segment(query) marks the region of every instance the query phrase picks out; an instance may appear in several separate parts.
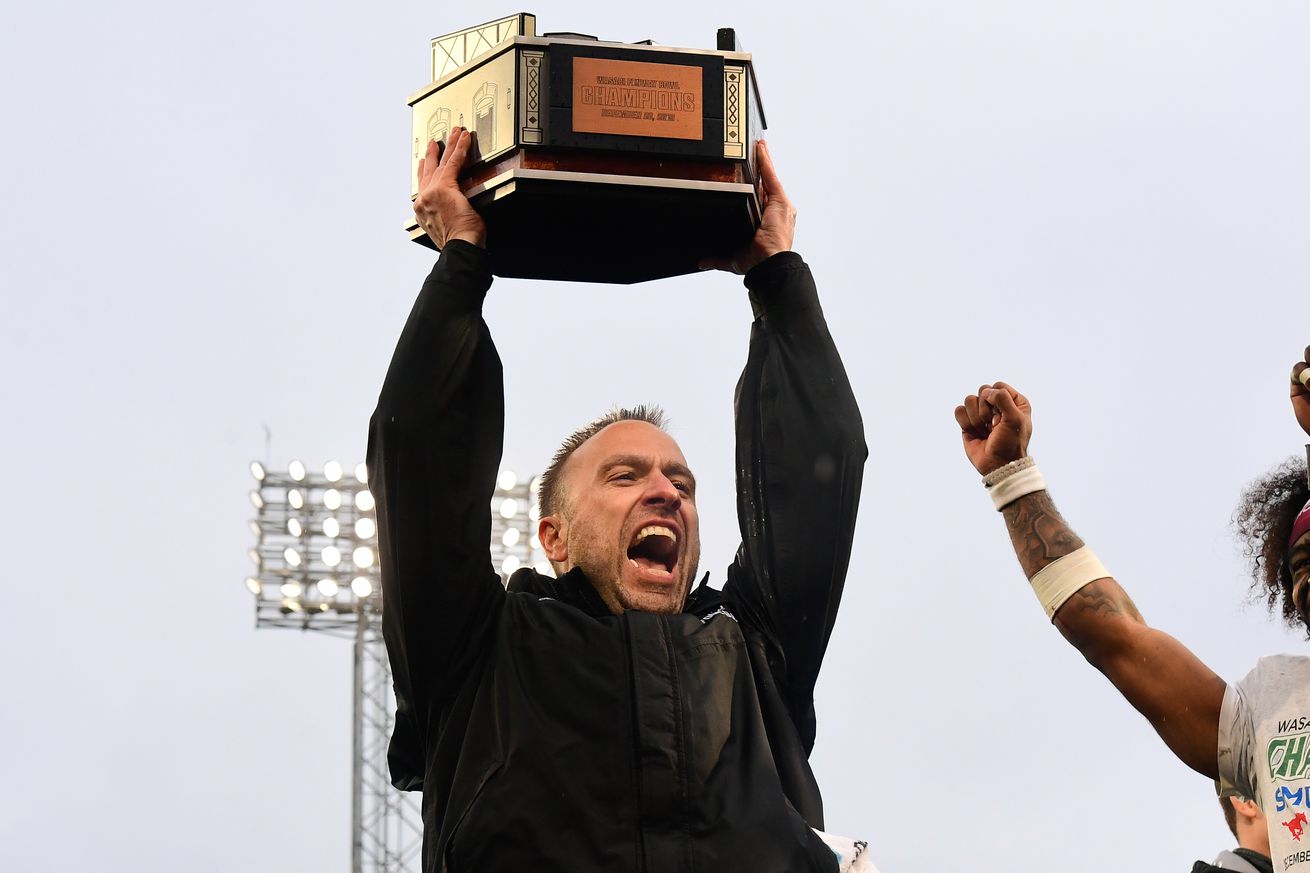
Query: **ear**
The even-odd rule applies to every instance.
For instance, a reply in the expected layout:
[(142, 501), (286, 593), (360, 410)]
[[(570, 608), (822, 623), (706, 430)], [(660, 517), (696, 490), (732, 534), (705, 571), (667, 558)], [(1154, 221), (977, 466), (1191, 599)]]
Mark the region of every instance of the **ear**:
[(538, 538), (547, 557), (553, 564), (562, 565), (567, 563), (568, 555), (568, 530), (566, 521), (558, 515), (552, 515), (541, 518), (538, 524)]
[(1228, 799), (1237, 814), (1243, 818), (1253, 820), (1260, 814), (1258, 805), (1252, 800), (1231, 795)]

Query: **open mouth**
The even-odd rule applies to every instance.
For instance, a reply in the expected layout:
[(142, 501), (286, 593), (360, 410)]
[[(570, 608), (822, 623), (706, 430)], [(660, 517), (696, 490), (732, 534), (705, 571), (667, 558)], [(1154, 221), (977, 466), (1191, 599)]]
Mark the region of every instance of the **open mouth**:
[(672, 528), (659, 524), (651, 524), (645, 526), (638, 531), (627, 551), (628, 560), (637, 568), (657, 576), (670, 576), (676, 564), (678, 556), (678, 540), (676, 532)]

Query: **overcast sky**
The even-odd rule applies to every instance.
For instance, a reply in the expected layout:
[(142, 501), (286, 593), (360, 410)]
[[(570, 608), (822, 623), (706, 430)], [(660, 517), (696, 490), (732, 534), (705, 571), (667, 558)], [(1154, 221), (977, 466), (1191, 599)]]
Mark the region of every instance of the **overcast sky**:
[[(983, 381), (1008, 379), (1034, 401), (1033, 447), (1057, 502), (1154, 623), (1179, 637), (1226, 679), (1239, 679), (1261, 654), (1307, 648), (1252, 604), (1228, 520), (1242, 485), (1304, 444), (1287, 406), (1286, 372), (1308, 342), (1310, 8), (1300, 2), (884, 2), (777, 6), (671, 1), (658, 4), (538, 3), (538, 28), (710, 49), (718, 26), (735, 26), (756, 59), (774, 156), (800, 216), (796, 247), (810, 263), (863, 412), (871, 452), (847, 593), (817, 692), (819, 739), (813, 758), (832, 831), (867, 838), (884, 873), (962, 869), (1033, 871), (1181, 870), (1231, 844), (1208, 781), (1175, 761), (1145, 722), (1045, 622), (960, 444), (952, 407)], [(8, 10), (1, 30), (0, 347), (7, 627), (0, 637), (7, 702), (0, 709), (0, 868), (7, 870), (348, 871), (351, 647), (341, 640), (255, 628), (247, 575), (249, 460), (270, 461), (357, 461), (389, 354), (432, 256), (407, 240), (409, 95), (427, 80), (429, 37), (516, 11), (513, 7), (273, 1), (258, 3), (30, 3)], [(719, 582), (734, 549), (731, 396), (745, 353), (751, 312), (737, 278), (716, 273), (627, 288), (497, 280), (484, 311), (504, 357), (508, 413), (505, 464), (535, 472), (567, 431), (616, 402), (662, 402), (700, 482), (704, 562)]]

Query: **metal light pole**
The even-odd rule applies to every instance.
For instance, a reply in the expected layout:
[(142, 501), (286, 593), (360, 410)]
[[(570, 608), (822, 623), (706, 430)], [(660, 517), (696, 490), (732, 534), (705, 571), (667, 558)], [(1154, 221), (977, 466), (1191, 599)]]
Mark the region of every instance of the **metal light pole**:
[[(285, 472), (273, 473), (256, 461), (249, 467), (259, 486), (249, 494), (258, 515), (249, 523), (257, 544), (248, 551), (256, 571), (246, 579), (246, 587), (255, 598), (256, 627), (294, 628), (353, 638), (352, 873), (417, 873), (421, 861), (422, 829), (418, 794), (397, 791), (390, 783), (387, 756), (395, 709), (390, 667), (381, 631), (382, 595), (376, 550), (377, 530), (373, 499), (367, 488), (367, 472), (361, 463), (349, 477), (339, 463), (328, 461), (321, 474), (310, 472), (300, 461), (292, 461)], [(517, 567), (534, 564), (541, 573), (551, 573), (536, 537), (536, 481), (522, 483), (512, 471), (501, 471), (491, 503), (492, 529), (489, 558), (505, 580)]]

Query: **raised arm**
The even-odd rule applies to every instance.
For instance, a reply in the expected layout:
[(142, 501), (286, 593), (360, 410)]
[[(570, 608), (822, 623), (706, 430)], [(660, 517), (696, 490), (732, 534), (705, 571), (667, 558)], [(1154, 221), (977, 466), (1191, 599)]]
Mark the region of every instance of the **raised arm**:
[(422, 743), (441, 704), (452, 694), (480, 651), (479, 641), (488, 631), (504, 591), (489, 559), (490, 523), (488, 508), (500, 459), (503, 433), (503, 393), (500, 361), (481, 315), (481, 304), (492, 279), (478, 219), (472, 222), (462, 209), (468, 206), (454, 182), (468, 148), (469, 136), (457, 129), (439, 166), (435, 143), (420, 166), (421, 191), (414, 210), (444, 251), (425, 283), (399, 338), (370, 426), (368, 452), (370, 488), (376, 499), (384, 602), (383, 624), (401, 715), (393, 748), (393, 780), (412, 788), (421, 777), (422, 748), (405, 748), (406, 743)]
[(1212, 778), (1218, 774), (1217, 749), (1220, 712), (1226, 684), (1177, 640), (1147, 624), (1123, 588), (1101, 568), (1059, 513), (1036, 473), (1022, 472), (1030, 485), (1015, 488), (1018, 477), (995, 480), (1007, 466), (1027, 457), (1027, 446), (1032, 431), (1030, 402), (1011, 387), (1000, 382), (983, 386), (955, 410), (967, 456), (980, 473), (993, 479), (993, 492), (1023, 493), (1001, 510), (1020, 564), (1048, 609), (1055, 608), (1053, 623), (1093, 666), (1100, 670), (1148, 721), (1174, 753), (1191, 768)]
[(724, 589), (747, 622), (763, 631), (770, 644), (769, 658), (807, 749), (813, 744), (812, 692), (838, 609), (851, 549), (866, 450), (861, 417), (844, 369), (826, 325), (808, 266), (790, 250), (795, 215), (764, 148), (759, 159), (765, 198), (764, 219), (751, 251), (735, 260), (734, 267), (748, 269), (746, 281), (755, 315), (748, 359), (736, 392), (736, 442), (739, 521), (743, 542)]
[(1304, 354), (1304, 359), (1295, 363), (1292, 370), (1290, 394), (1293, 413), (1299, 425), (1306, 434), (1310, 437), (1310, 387), (1310, 353), (1310, 347), (1306, 347)]

